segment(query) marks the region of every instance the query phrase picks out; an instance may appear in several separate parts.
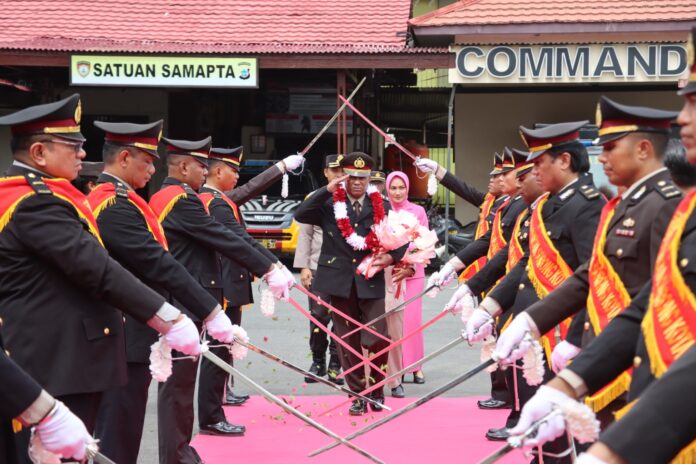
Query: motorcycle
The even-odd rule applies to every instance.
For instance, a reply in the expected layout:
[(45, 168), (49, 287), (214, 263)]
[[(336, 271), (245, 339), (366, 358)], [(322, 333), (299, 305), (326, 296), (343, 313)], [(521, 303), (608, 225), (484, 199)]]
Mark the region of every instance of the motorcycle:
[[(439, 206), (435, 205), (431, 205), (427, 210), (427, 215), (430, 228), (436, 232), (440, 244), (436, 250), (436, 258), (431, 261), (430, 267), (439, 267), (451, 257), (456, 254), (474, 240), (476, 225), (475, 221), (462, 225), (456, 218), (450, 217), (446, 218), (441, 212)], [(444, 239), (447, 235), (447, 240)]]

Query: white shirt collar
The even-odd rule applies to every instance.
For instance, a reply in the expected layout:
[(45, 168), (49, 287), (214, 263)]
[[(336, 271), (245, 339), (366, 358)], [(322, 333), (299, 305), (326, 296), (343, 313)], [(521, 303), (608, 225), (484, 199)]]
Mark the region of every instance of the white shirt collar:
[(36, 168), (26, 164), (17, 160), (13, 160), (13, 165), (19, 167), (33, 171), (39, 173), (43, 177), (54, 177)]
[(112, 177), (118, 181), (122, 183), (126, 186), (127, 186), (129, 190), (134, 190), (129, 184), (119, 177), (112, 173), (104, 171), (103, 174), (105, 174)]
[(634, 183), (627, 189), (623, 192), (621, 196), (622, 200), (627, 198), (642, 184), (649, 179), (656, 175), (668, 170), (665, 166), (661, 168), (656, 170), (643, 177)]
[(224, 193), (219, 189), (207, 183), (203, 185), (203, 187), (211, 189), (222, 194)]

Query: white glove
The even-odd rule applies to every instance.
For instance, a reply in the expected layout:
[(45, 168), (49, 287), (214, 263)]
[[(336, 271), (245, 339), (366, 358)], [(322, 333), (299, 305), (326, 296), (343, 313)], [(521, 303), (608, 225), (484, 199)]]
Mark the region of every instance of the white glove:
[(231, 343), (233, 340), (233, 326), (231, 321), (224, 311), (219, 311), (213, 319), (209, 320), (206, 324), (206, 328), (210, 336), (223, 343)]
[(93, 440), (82, 421), (74, 414), (61, 402), (56, 400), (56, 405), (54, 413), (36, 426), (35, 430), (44, 448), (48, 451), (60, 455), (64, 458), (73, 458), (81, 462), (85, 457), (86, 446), (94, 441)]
[(200, 340), (200, 336), (198, 331), (191, 319), (184, 315), (182, 319), (175, 323), (171, 328), (164, 336), (167, 343), (170, 347), (187, 355), (197, 356), (201, 353)]
[(457, 313), (461, 312), (461, 320), (465, 327), (472, 315), (474, 311), (478, 306), (476, 298), (471, 294), (467, 294), (457, 303), (453, 311), (453, 312)]
[(468, 286), (464, 284), (461, 284), (452, 296), (446, 305), (444, 309), (452, 312), (456, 314), (460, 313), (463, 309), (462, 305), (458, 303), (467, 295), (472, 296), (472, 293)]
[[(510, 436), (520, 435), (527, 431), (535, 422), (541, 419), (552, 411), (555, 406), (568, 401), (574, 400), (562, 392), (552, 387), (542, 385), (534, 396), (526, 403), (522, 409), (518, 423), (514, 428), (509, 429)], [(565, 420), (561, 414), (557, 414), (548, 419), (546, 422), (539, 427), (536, 437), (527, 439), (524, 444), (527, 446), (540, 446), (561, 436), (565, 431)]]
[(470, 343), (483, 340), (485, 338), (491, 335), (493, 331), (494, 321), (493, 317), (486, 311), (477, 307), (472, 313), (467, 323), (466, 327), (467, 339)]
[(436, 172), (439, 167), (439, 164), (433, 160), (426, 158), (419, 158), (414, 164), (421, 172), (427, 173)]
[(440, 270), (432, 275), (428, 283), (436, 285), (440, 288), (442, 288), (450, 283), (457, 276), (456, 271), (453, 265), (449, 261), (442, 266)]
[(279, 264), (284, 276), (286, 277), (287, 283), (289, 288), (293, 287), (296, 283), (295, 277), (294, 276), (292, 272), (285, 266), (281, 264)]
[(296, 155), (291, 155), (286, 157), (282, 160), (285, 166), (287, 171), (293, 171), (299, 167), (304, 163), (305, 159), (304, 157), (298, 154), (294, 154)]
[(608, 464), (603, 460), (593, 455), (586, 452), (579, 455), (577, 461), (576, 459), (576, 464)]
[(569, 361), (571, 360), (581, 352), (581, 348), (578, 347), (564, 340), (559, 343), (554, 349), (551, 357), (553, 373), (557, 373), (564, 368), (565, 368)]
[(275, 298), (286, 300), (289, 296), (289, 284), (287, 275), (279, 268), (273, 265), (273, 269), (264, 275), (263, 278)]
[(534, 332), (529, 322), (529, 317), (526, 313), (522, 313), (516, 316), (499, 338), (494, 351), (494, 356), (505, 364), (510, 364), (522, 358), (532, 346), (529, 340), (524, 338), (528, 333), (533, 334)]

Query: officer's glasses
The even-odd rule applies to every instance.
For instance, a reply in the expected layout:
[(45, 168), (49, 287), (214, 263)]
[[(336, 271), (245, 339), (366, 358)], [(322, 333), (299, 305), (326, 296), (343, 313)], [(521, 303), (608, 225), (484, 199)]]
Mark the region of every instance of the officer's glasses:
[(51, 140), (45, 140), (41, 142), (44, 143), (55, 143), (64, 145), (69, 146), (73, 148), (75, 154), (79, 154), (80, 152), (83, 148), (83, 143), (81, 142), (70, 142), (61, 140), (53, 139)]

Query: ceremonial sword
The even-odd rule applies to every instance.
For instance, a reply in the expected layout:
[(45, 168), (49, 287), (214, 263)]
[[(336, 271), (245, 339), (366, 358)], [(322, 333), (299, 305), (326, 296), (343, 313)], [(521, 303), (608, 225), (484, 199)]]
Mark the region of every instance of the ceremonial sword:
[[(394, 379), (420, 365), (424, 364), (457, 345), (467, 339), (463, 334), (445, 345), (419, 360), (416, 361), (397, 372), (390, 375), (381, 381), (360, 392), (360, 394), (365, 395), (382, 386), (389, 382), (390, 380)], [(325, 415), (342, 406), (348, 403), (351, 400), (347, 400), (321, 413), (321, 416)]]
[(239, 377), (267, 399), (302, 421), (323, 433), (337, 440), (336, 444), (342, 444), (363, 456), (378, 464), (385, 464), (374, 456), (333, 432), (319, 423), (303, 414), (252, 380), (240, 371), (224, 361), (204, 346), (201, 355), (228, 373)]
[(522, 447), (526, 439), (535, 437), (540, 427), (549, 420), (552, 416), (560, 414), (560, 410), (553, 410), (534, 423), (521, 435), (508, 438), (506, 445), (493, 453), (480, 462), (480, 464), (492, 464), (507, 454), (511, 451)]
[[(366, 326), (371, 326), (392, 314), (402, 310), (408, 305), (417, 299), (421, 298), (434, 288), (439, 286), (435, 284), (432, 284), (423, 291), (395, 307), (387, 311), (383, 314), (364, 324)], [(342, 336), (343, 340), (344, 339), (362, 329), (359, 327), (347, 333)]]
[(294, 371), (304, 375), (320, 383), (328, 386), (334, 389), (358, 398), (390, 411), (391, 411), (391, 408), (368, 397), (358, 393), (356, 393), (345, 387), (338, 385), (315, 374), (305, 370), (289, 362), (284, 360), (279, 357), (252, 344), (235, 338), (234, 342), (249, 349), (254, 352), (263, 356)]
[[(492, 365), (496, 364), (497, 361), (491, 358), (467, 372), (457, 377), (446, 384), (436, 389), (412, 403), (388, 416), (385, 417), (365, 427), (346, 436), (344, 440), (351, 440), (368, 432), (410, 411), (455, 387)], [(309, 458), (315, 456), (331, 449), (339, 445), (339, 442), (335, 442), (308, 454)]]
[(356, 94), (365, 81), (367, 77), (363, 77), (363, 78), (357, 85), (351, 94), (346, 98), (339, 96), (344, 102), (324, 126), (301, 152), (299, 152), (299, 155), (304, 156), (333, 123), (336, 119), (346, 107)]

